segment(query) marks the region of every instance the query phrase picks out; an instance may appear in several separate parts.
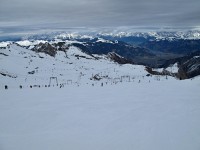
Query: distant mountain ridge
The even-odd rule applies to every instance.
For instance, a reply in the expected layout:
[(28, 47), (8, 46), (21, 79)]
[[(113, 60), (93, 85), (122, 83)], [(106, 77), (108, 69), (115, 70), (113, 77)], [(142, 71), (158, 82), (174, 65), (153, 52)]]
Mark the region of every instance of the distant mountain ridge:
[[(98, 56), (105, 56), (111, 60), (119, 64), (139, 64), (147, 66), (155, 67), (159, 64), (152, 64), (156, 62), (160, 59), (157, 55), (153, 53), (149, 50), (144, 48), (131, 45), (124, 42), (116, 41), (112, 41), (106, 40), (99, 38), (95, 38), (97, 39), (92, 39), (86, 42), (74, 41), (67, 41), (69, 40), (63, 41), (45, 41), (41, 40), (29, 41), (8, 42), (0, 43), (1, 49), (9, 49), (10, 45), (12, 48), (15, 45), (37, 53), (43, 53), (48, 55), (54, 58), (59, 52), (64, 52), (66, 56), (63, 56), (67, 58), (67, 52), (70, 47), (75, 47), (92, 58), (98, 60)], [(182, 79), (192, 78), (200, 74), (200, 51), (196, 51), (185, 56), (171, 59), (163, 59), (162, 65), (161, 63), (159, 67), (166, 68), (171, 68), (169, 67), (177, 63), (178, 63), (178, 72), (172, 73), (165, 71), (163, 75), (167, 74), (168, 75), (172, 75)], [(84, 56), (74, 55), (78, 59), (83, 57), (89, 59)], [(0, 55), (7, 57), (7, 54), (2, 52)], [(42, 58), (44, 56), (38, 56)]]
[[(125, 64), (127, 63), (143, 65), (154, 68), (159, 67), (166, 68), (177, 63), (180, 70), (184, 72), (181, 76), (181, 78), (190, 78), (199, 74), (200, 67), (196, 67), (192, 72), (198, 72), (194, 73), (188, 74), (188, 70), (191, 70), (190, 66), (198, 66), (199, 61), (190, 61), (194, 56), (190, 57), (192, 52), (198, 58), (200, 50), (200, 31), (189, 31), (187, 32), (159, 32), (133, 33), (129, 32), (103, 33), (80, 33), (82, 34), (74, 33), (57, 33), (40, 35), (28, 36), (23, 40), (15, 41), (8, 41), (0, 42), (0, 49), (8, 47), (13, 44), (16, 44), (27, 49), (40, 53), (41, 52), (49, 55), (55, 57), (58, 51), (66, 52), (67, 49), (71, 46), (77, 47), (84, 53), (93, 57), (93, 55), (107, 55), (111, 59), (116, 62), (120, 64)], [(188, 62), (186, 61), (191, 62), (186, 66), (182, 65)]]
[(0, 41), (12, 41), (27, 40), (47, 40), (49, 41), (57, 39), (67, 40), (78, 39), (86, 39), (101, 38), (113, 40), (128, 41), (128, 39), (148, 40), (167, 40), (172, 41), (170, 40), (185, 39), (200, 39), (200, 31), (198, 30), (178, 31), (146, 31), (142, 32), (132, 31), (117, 31), (113, 30), (115, 31), (86, 31), (84, 32), (80, 31), (76, 31), (76, 32), (71, 31), (65, 32), (67, 31), (51, 32), (38, 34), (24, 35), (26, 36), (21, 35), (21, 39), (19, 34), (16, 38), (13, 36), (7, 36), (1, 39), (0, 37)]
[[(153, 67), (157, 67), (163, 65), (166, 60), (185, 56), (192, 52), (200, 51), (200, 40), (196, 39), (195, 40), (189, 39), (177, 39), (172, 41), (164, 40), (147, 40), (141, 43), (136, 45), (121, 41), (117, 40), (110, 40), (102, 38), (97, 38), (87, 37), (75, 39), (70, 34), (70, 37), (64, 37), (68, 39), (59, 39), (57, 38), (51, 41), (47, 40), (25, 40), (15, 42), (21, 46), (26, 47), (35, 51), (41, 46), (43, 47), (40, 49), (58, 49), (58, 48), (62, 49), (66, 47), (66, 44), (75, 46), (81, 49), (85, 52), (89, 54), (107, 54), (110, 52), (114, 52), (127, 59), (140, 64), (148, 65)], [(0, 42), (0, 47), (4, 47), (14, 42), (6, 41), (8, 42)], [(54, 50), (54, 52), (48, 53), (52, 56), (56, 55)], [(48, 44), (45, 47), (44, 43), (50, 43)], [(136, 39), (132, 39), (133, 41)]]

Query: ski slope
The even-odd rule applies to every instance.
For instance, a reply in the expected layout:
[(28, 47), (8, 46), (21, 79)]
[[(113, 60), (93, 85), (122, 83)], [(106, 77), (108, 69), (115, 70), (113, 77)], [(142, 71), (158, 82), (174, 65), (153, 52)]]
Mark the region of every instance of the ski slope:
[[(91, 56), (86, 54), (82, 52), (77, 48), (72, 46), (68, 49), (66, 53), (62, 51), (58, 51), (55, 57), (52, 57), (46, 54), (42, 53), (36, 53), (30, 50), (19, 46), (14, 43), (5, 49), (1, 49), (1, 53), (5, 55), (0, 55), (0, 73), (8, 74), (16, 78), (12, 78), (7, 76), (0, 78), (0, 89), (4, 89), (5, 84), (10, 88), (18, 88), (21, 84), (24, 88), (28, 88), (32, 85), (40, 85), (42, 86), (49, 85), (51, 77), (56, 77), (59, 84), (65, 84), (70, 80), (74, 85), (85, 84), (96, 84), (96, 81), (90, 80), (93, 76), (97, 75), (102, 78), (101, 82), (106, 83), (119, 82), (123, 76), (129, 76), (130, 80), (134, 80), (134, 79), (138, 81), (145, 78), (144, 77), (148, 74), (145, 70), (145, 66), (132, 65), (128, 64), (124, 65), (120, 65), (110, 60), (105, 56)], [(56, 84), (54, 80), (54, 84)]]
[[(0, 150), (135, 150), (199, 150), (200, 148), (200, 95), (199, 91), (200, 83), (200, 76), (190, 80), (178, 80), (172, 77), (148, 76), (144, 66), (132, 65), (128, 64), (124, 65), (120, 65), (110, 60), (104, 56), (99, 56), (93, 57), (82, 52), (75, 47), (70, 47), (66, 53), (62, 52), (58, 52), (55, 58), (42, 53), (37, 53), (18, 46), (14, 44), (5, 49), (1, 49), (1, 52), (9, 56), (0, 55), (0, 67), (1, 71), (17, 77), (15, 78), (0, 75)], [(56, 86), (55, 80), (48, 88), (44, 86), (49, 84), (50, 77), (57, 77), (59, 84), (63, 83), (65, 87)], [(99, 81), (89, 79), (96, 74), (103, 78)], [(36, 87), (30, 88), (30, 85), (41, 85), (41, 87)], [(27, 74), (31, 71), (35, 71), (35, 74)], [(8, 85), (8, 89), (4, 90), (4, 85)], [(66, 84), (69, 79), (73, 83)], [(20, 84), (24, 87), (22, 89), (18, 88)], [(78, 58), (74, 55), (85, 56)]]
[(98, 85), (93, 86), (89, 85), (75, 86), (67, 86), (61, 89), (57, 87), (28, 89), (17, 89), (1, 91), (0, 110), (0, 148), (3, 150), (42, 150), (46, 149), (51, 150), (64, 150), (68, 149), (73, 150), (81, 150), (85, 149), (90, 150), (124, 150), (122, 149), (130, 150), (135, 149), (140, 150), (144, 150), (148, 149), (153, 150), (186, 150), (190, 149), (194, 150), (198, 150), (200, 146), (200, 106), (199, 95), (200, 78), (192, 80), (179, 81), (175, 80), (159, 82), (141, 83), (126, 82), (115, 85), (107, 85), (102, 87)]

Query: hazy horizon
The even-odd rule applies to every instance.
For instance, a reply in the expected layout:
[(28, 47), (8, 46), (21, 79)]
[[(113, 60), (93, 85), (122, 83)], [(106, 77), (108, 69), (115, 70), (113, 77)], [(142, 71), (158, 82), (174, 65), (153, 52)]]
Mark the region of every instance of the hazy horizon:
[(189, 30), (200, 29), (200, 8), (199, 10), (200, 1), (196, 0), (170, 0), (166, 1), (154, 0), (148, 1), (150, 0), (126, 0), (122, 1), (118, 0), (75, 0), (71, 1), (67, 0), (33, 0), (1, 0), (0, 11), (0, 36), (11, 36), (33, 34), (41, 32), (69, 31), (73, 30), (80, 31), (84, 30), (87, 31), (105, 30), (138, 31), (146, 31), (165, 30), (169, 31), (174, 30), (182, 30), (180, 31)]

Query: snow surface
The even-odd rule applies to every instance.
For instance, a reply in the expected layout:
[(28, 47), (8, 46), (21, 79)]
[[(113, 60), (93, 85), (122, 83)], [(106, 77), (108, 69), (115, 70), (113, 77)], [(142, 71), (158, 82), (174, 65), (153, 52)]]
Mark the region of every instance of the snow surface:
[(199, 58), (200, 56), (194, 56), (195, 59)]
[[(6, 73), (18, 76), (16, 78), (0, 75), (0, 150), (162, 150), (200, 150), (200, 95), (199, 91), (200, 83), (200, 76), (190, 80), (177, 80), (171, 77), (153, 76), (146, 76), (147, 73), (144, 66), (126, 64), (127, 65), (120, 65), (108, 60), (104, 55), (97, 59), (82, 52), (77, 47), (70, 47), (66, 53), (62, 52), (58, 52), (55, 57), (51, 57), (43, 53), (37, 53), (13, 44), (8, 48), (0, 50), (0, 51), (9, 56), (0, 55), (0, 71)], [(59, 85), (63, 83), (64, 87), (56, 86), (56, 82), (54, 79), (49, 87), (45, 87), (50, 82), (50, 77), (57, 77)], [(98, 81), (90, 79), (97, 74), (104, 79)], [(37, 87), (30, 88), (30, 85), (41, 85)], [(35, 71), (35, 74), (27, 74), (31, 71)], [(4, 89), (4, 85), (8, 85), (8, 90)], [(18, 85), (23, 85), (21, 90)]]
[[(74, 47), (69, 48), (66, 53), (60, 51), (56, 54), (55, 58), (50, 56), (43, 53), (36, 53), (32, 51), (22, 47), (12, 44), (9, 48), (5, 49), (1, 49), (1, 52), (9, 56), (0, 55), (0, 72), (11, 74), (17, 76), (17, 78), (13, 78), (1, 76), (0, 81), (0, 89), (4, 89), (4, 85), (8, 85), (10, 89), (11, 88), (18, 88), (20, 84), (24, 87), (28, 87), (31, 85), (48, 85), (51, 77), (57, 77), (60, 84), (67, 83), (68, 80), (72, 80), (73, 84), (96, 84), (97, 81), (89, 80), (95, 75), (104, 76), (101, 82), (118, 82), (122, 76), (129, 76), (131, 80), (135, 80), (140, 81), (147, 73), (144, 66), (130, 65), (121, 65), (117, 64), (102, 56), (97, 60), (93, 57), (82, 52), (78, 48)], [(34, 75), (29, 73), (35, 71)], [(148, 82), (147, 78), (143, 81)]]
[(55, 36), (55, 39), (79, 39), (77, 38), (82, 39), (93, 39), (94, 37), (90, 35), (85, 34), (81, 35), (83, 34), (73, 33), (62, 33), (60, 34)]
[(45, 43), (48, 41), (40, 40), (35, 40), (33, 41), (25, 40), (23, 41), (16, 41), (18, 42), (15, 42), (21, 46), (32, 46), (36, 45), (40, 43)]
[(112, 43), (114, 42), (107, 40), (106, 40), (102, 38), (98, 38), (98, 40), (96, 42), (109, 43), (113, 44)]
[(10, 44), (12, 43), (10, 42), (0, 42), (0, 48), (2, 48), (6, 47)]
[(178, 63), (173, 64), (172, 66), (165, 69), (166, 70), (172, 73), (177, 73), (179, 69), (178, 67)]
[(200, 144), (200, 106), (199, 95), (200, 78), (197, 79), (181, 81), (173, 80), (167, 80), (162, 82), (140, 83), (128, 82), (115, 85), (107, 85), (103, 87), (99, 85), (94, 86), (86, 85), (77, 87), (69, 85), (63, 88), (50, 88), (13, 90), (1, 91), (0, 112), (0, 146), (2, 150), (42, 150), (46, 149), (51, 150), (64, 150), (68, 149), (77, 150), (81, 150), (85, 149), (90, 150), (130, 150), (134, 149), (141, 150), (186, 150), (190, 149), (195, 150), (199, 150)]

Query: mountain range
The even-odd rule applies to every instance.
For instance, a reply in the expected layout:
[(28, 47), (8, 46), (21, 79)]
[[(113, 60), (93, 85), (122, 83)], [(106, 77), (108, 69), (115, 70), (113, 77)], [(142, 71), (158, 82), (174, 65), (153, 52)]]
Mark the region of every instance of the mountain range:
[[(199, 71), (199, 63), (200, 41), (200, 31), (188, 31), (186, 32), (158, 32), (134, 33), (128, 32), (106, 33), (79, 33), (63, 33), (43, 34), (30, 36), (18, 41), (8, 41), (0, 42), (0, 48), (4, 49), (14, 44), (18, 46), (26, 49), (31, 50), (37, 53), (43, 53), (47, 54), (52, 57), (55, 57), (58, 51), (63, 51), (65, 54), (71, 46), (76, 47), (86, 54), (94, 58), (94, 55), (107, 55), (111, 59), (116, 62), (120, 64), (127, 64), (125, 63), (143, 65), (148, 67), (155, 68), (161, 67), (166, 68), (173, 65), (177, 62), (181, 73), (176, 76), (184, 79), (193, 77), (200, 74)], [(2, 51), (0, 55), (6, 55)], [(195, 61), (193, 60), (195, 57)]]

